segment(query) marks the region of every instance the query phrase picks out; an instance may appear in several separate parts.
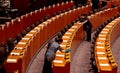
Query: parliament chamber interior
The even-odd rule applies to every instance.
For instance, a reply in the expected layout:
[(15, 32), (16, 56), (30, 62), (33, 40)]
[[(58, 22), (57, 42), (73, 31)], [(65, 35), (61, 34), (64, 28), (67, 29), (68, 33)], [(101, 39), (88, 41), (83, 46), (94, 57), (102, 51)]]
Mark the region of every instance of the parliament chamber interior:
[[(60, 45), (63, 49), (64, 51), (69, 50), (71, 50), (67, 52), (63, 52), (57, 51), (55, 54), (55, 58), (52, 63), (52, 67), (53, 73), (120, 73), (120, 46), (119, 48), (120, 42), (120, 0), (98, 0), (98, 8), (95, 8), (92, 1), (97, 1), (95, 0), (41, 0), (0, 0), (0, 73), (42, 73), (43, 66), (44, 62), (44, 56), (48, 46), (49, 42), (54, 41), (56, 37), (60, 37), (64, 40), (63, 41)], [(86, 32), (84, 29), (84, 23), (80, 21), (80, 16), (83, 15), (84, 13), (92, 25), (91, 40), (89, 42), (85, 40), (87, 36)], [(86, 1), (85, 3), (83, 2)]]

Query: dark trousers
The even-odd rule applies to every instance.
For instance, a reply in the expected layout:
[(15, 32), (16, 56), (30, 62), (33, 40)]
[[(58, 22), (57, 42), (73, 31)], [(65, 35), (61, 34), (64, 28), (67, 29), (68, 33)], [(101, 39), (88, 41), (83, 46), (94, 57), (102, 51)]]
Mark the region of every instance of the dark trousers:
[(91, 30), (87, 30), (89, 31), (86, 31), (87, 35), (87, 39), (85, 40), (90, 41), (91, 41)]
[(7, 73), (3, 65), (1, 69), (0, 67), (0, 73)]
[(52, 63), (45, 58), (44, 63), (43, 69), (42, 73), (53, 73), (52, 68)]
[(92, 5), (92, 9), (94, 13), (96, 9), (97, 11), (99, 9), (99, 5), (95, 3)]

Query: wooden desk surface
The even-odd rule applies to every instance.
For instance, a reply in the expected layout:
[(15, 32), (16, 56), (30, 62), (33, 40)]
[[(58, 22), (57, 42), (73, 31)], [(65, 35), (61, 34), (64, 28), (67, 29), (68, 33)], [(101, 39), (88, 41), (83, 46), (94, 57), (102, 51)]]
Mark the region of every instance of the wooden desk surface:
[(9, 55), (6, 61), (8, 62), (6, 63), (17, 63), (17, 61), (22, 57), (15, 55), (16, 56), (12, 55)]
[(11, 55), (15, 55), (22, 56), (24, 54), (25, 50), (17, 49), (15, 49), (13, 50), (12, 51), (10, 54)]
[[(112, 71), (112, 67), (108, 64), (100, 64), (100, 69), (103, 71)], [(106, 65), (108, 66), (103, 66)]]
[(15, 47), (15, 49), (22, 49), (22, 50), (26, 49), (27, 51), (28, 44), (17, 44)]
[(95, 48), (95, 52), (106, 52), (106, 49), (97, 48), (96, 50)]

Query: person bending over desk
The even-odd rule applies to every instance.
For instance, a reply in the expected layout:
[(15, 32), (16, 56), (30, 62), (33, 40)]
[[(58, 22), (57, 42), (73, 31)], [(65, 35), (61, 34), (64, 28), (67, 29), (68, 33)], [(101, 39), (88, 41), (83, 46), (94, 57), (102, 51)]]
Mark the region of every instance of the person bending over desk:
[(45, 57), (43, 69), (42, 73), (53, 73), (52, 68), (52, 62), (55, 58), (55, 53), (58, 51), (56, 50), (60, 50), (62, 52), (63, 52), (62, 49), (63, 50), (61, 46), (60, 48), (60, 44), (64, 41), (63, 40), (62, 38), (55, 38), (55, 41), (49, 44), (48, 45), (47, 50), (45, 54)]

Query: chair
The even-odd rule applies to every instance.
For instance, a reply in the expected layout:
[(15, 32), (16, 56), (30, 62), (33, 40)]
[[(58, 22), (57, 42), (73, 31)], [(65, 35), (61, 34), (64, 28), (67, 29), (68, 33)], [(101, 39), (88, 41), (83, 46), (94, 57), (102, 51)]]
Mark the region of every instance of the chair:
[(118, 17), (120, 17), (120, 13), (119, 12)]
[(91, 55), (91, 59), (90, 57), (91, 62), (95, 60), (94, 49), (94, 45), (95, 44), (91, 45), (91, 51), (90, 49)]
[(106, 21), (109, 23), (112, 21), (109, 19)]
[(44, 22), (45, 21), (50, 18), (50, 15), (46, 15), (44, 18)]
[(7, 41), (9, 51), (11, 52), (13, 50), (15, 43), (14, 45), (14, 40), (11, 38), (10, 37)]
[(100, 32), (103, 28), (102, 24), (99, 28), (99, 34)]
[(58, 32), (58, 36), (57, 34), (58, 38), (62, 38), (62, 33), (60, 32)]
[(9, 56), (9, 50), (7, 42), (4, 43), (4, 48), (6, 52), (5, 56), (7, 57), (8, 54)]
[(114, 19), (118, 17), (118, 14), (113, 17)]
[(98, 9), (94, 9), (94, 13), (98, 12)]
[(72, 21), (71, 25), (72, 24), (73, 26), (76, 21), (74, 21), (76, 20)]
[(67, 8), (67, 11), (72, 10), (69, 8)]
[(66, 11), (67, 10), (62, 10), (62, 13), (65, 13)]
[(21, 33), (23, 37), (27, 34), (26, 30), (22, 30), (24, 31)]
[(67, 25), (66, 25), (65, 29), (64, 27), (65, 32), (69, 29)]
[(53, 14), (53, 17), (57, 15), (57, 13), (55, 11)]
[(91, 71), (93, 71), (93, 73), (98, 73), (98, 69), (96, 65), (96, 62), (94, 60), (91, 65), (92, 67), (93, 68), (89, 69), (89, 73)]
[(28, 27), (25, 29), (27, 33), (31, 31), (31, 29), (32, 28)]
[(78, 18), (74, 21), (77, 22), (79, 21), (79, 18)]
[(5, 44), (3, 42), (0, 47), (0, 59), (5, 57), (6, 53)]
[(108, 23), (108, 21), (105, 21), (104, 24), (105, 27)]
[(100, 26), (101, 30), (105, 27), (104, 26), (103, 24)]
[(78, 7), (82, 7), (82, 4), (78, 4)]
[(63, 36), (65, 34), (65, 30), (63, 29), (60, 31), (62, 34)]
[(72, 10), (77, 8), (78, 7), (74, 6), (73, 5)]
[(115, 18), (117, 18), (115, 16), (111, 18), (110, 17), (109, 22), (110, 22)]
[(39, 24), (43, 23), (44, 21), (44, 19), (41, 19), (39, 22)]
[(37, 21), (33, 24), (35, 24), (35, 26), (39, 25), (39, 23), (41, 22)]
[(32, 30), (35, 26), (35, 24), (32, 24), (30, 27)]
[(22, 34), (18, 34), (16, 37), (17, 42), (19, 42), (22, 38), (23, 37)]
[(90, 11), (89, 14), (90, 15), (94, 13), (93, 11)]
[(91, 47), (92, 46), (91, 48), (94, 48), (95, 44), (96, 38), (93, 38), (91, 42), (92, 43)]
[(71, 22), (69, 25), (69, 28), (72, 27), (73, 24)]
[(94, 35), (93, 40), (95, 41), (98, 35), (98, 31), (96, 31)]
[(67, 26), (69, 30), (70, 26), (71, 27), (69, 23)]
[(61, 14), (62, 12), (63, 11), (59, 11), (58, 14)]

